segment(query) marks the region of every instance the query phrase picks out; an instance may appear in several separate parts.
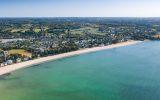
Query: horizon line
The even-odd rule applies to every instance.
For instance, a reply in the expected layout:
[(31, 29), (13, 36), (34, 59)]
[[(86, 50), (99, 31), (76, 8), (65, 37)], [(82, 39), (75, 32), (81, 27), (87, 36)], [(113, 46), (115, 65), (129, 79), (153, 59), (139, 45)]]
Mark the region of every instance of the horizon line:
[(72, 16), (74, 17), (70, 16), (54, 16), (52, 17), (48, 16), (50, 17), (45, 16), (47, 17), (37, 16), (38, 17), (32, 16), (25, 16), (27, 17), (23, 16), (16, 16), (18, 17), (14, 16), (5, 16), (7, 17), (0, 16), (0, 18), (160, 18), (160, 16), (156, 16), (150, 17), (152, 16), (146, 17), (148, 16), (141, 17), (135, 16), (131, 17), (133, 16), (107, 16), (109, 17), (105, 16)]

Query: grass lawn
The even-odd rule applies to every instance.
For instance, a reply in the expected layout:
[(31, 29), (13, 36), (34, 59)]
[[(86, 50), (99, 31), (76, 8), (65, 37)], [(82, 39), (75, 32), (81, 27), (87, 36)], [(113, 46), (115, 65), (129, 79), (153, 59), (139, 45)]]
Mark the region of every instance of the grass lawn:
[(37, 33), (41, 31), (42, 30), (38, 28), (34, 28), (36, 29), (33, 29), (35, 33)]
[(98, 31), (98, 28), (88, 27), (83, 27), (85, 28), (75, 29), (71, 30), (71, 33), (74, 34), (80, 34), (81, 35), (85, 33), (86, 32), (90, 32), (88, 33), (94, 34), (103, 35), (108, 33), (100, 33), (102, 32)]
[(11, 32), (14, 33), (19, 32), (19, 31), (23, 33), (29, 30), (30, 29), (12, 29)]
[(11, 54), (20, 54), (24, 56), (32, 57), (32, 54), (22, 49), (12, 49), (14, 50), (9, 50), (8, 53)]

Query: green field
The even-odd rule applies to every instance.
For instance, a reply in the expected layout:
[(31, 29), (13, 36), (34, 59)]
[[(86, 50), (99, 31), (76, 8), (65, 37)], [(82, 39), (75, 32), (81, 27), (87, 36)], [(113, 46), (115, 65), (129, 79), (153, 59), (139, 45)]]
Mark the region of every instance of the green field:
[(23, 56), (32, 57), (32, 54), (22, 49), (12, 49), (14, 50), (9, 50), (8, 53), (11, 54), (21, 54)]
[(103, 33), (99, 31), (97, 27), (85, 27), (83, 28), (71, 30), (71, 33), (74, 34), (78, 34), (83, 35), (81, 34), (89, 33), (93, 34), (104, 35), (108, 33)]

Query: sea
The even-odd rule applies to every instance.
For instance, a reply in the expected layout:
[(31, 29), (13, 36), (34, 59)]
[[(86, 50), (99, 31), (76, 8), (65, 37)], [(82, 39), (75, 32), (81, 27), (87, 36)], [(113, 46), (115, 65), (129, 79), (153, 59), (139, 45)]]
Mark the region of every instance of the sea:
[(160, 100), (160, 41), (148, 41), (140, 43), (123, 47), (106, 50), (84, 54), (48, 62), (23, 69), (12, 72), (9, 74), (0, 77), (0, 100)]

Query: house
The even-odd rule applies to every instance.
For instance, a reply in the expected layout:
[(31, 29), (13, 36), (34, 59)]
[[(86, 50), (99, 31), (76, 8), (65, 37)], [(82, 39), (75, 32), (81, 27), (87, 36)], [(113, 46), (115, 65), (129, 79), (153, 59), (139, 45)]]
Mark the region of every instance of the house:
[(26, 57), (22, 60), (27, 61), (31, 58), (27, 57)]
[(22, 62), (21, 58), (17, 58), (16, 61), (16, 63), (18, 63)]
[(7, 60), (7, 64), (9, 65), (13, 64), (13, 60)]
[(9, 64), (7, 62), (3, 62), (4, 66), (7, 66)]
[(0, 67), (4, 67), (5, 66), (3, 62), (2, 64), (1, 62)]

